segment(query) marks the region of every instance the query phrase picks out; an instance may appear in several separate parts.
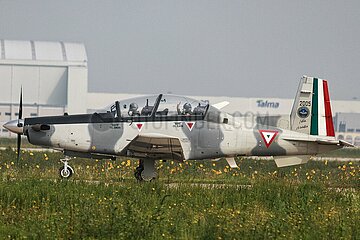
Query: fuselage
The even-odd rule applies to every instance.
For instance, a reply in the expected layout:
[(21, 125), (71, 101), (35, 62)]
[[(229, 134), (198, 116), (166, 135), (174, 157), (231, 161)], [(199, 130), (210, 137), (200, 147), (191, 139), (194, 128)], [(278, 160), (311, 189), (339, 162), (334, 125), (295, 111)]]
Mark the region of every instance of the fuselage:
[[(249, 123), (242, 122), (224, 113), (217, 115), (216, 121), (205, 117), (201, 120), (187, 119), (180, 119), (171, 120), (163, 118), (154, 119), (143, 121), (147, 119), (133, 119), (133, 121), (118, 121), (114, 118), (110, 118), (102, 122), (96, 122), (93, 115), (82, 115), (82, 118), (87, 118), (89, 122), (75, 123), (60, 123), (56, 124), (56, 119), (59, 121), (66, 119), (70, 120), (74, 116), (66, 116), (54, 119), (55, 124), (51, 124), (51, 117), (47, 119), (48, 130), (40, 130), (37, 124), (26, 127), (25, 131), (30, 143), (38, 145), (78, 152), (95, 153), (122, 156), (120, 155), (131, 156), (132, 152), (124, 151), (130, 142), (138, 136), (161, 136), (165, 138), (178, 139), (181, 145), (184, 160), (197, 159), (203, 159), (238, 156), (274, 156), (297, 155), (311, 155), (332, 150), (337, 149), (337, 146), (328, 145), (320, 145), (314, 141), (290, 141), (285, 139), (290, 137), (313, 138), (313, 136), (269, 126), (256, 125), (249, 127)], [(261, 131), (273, 131), (277, 133), (268, 145), (266, 141), (262, 135)], [(159, 158), (163, 157), (160, 153)]]
[(273, 126), (262, 125), (256, 122), (250, 122), (245, 118), (236, 118), (211, 106), (206, 102), (202, 102), (184, 97), (160, 94), (160, 95), (127, 100), (121, 103), (117, 102), (102, 112), (90, 114), (56, 116), (27, 118), (20, 124), (16, 122), (9, 122), (7, 127), (18, 133), (22, 130), (31, 144), (60, 149), (69, 152), (95, 154), (101, 154), (111, 156), (131, 156), (141, 158), (187, 160), (194, 159), (210, 159), (224, 157), (249, 156), (276, 156), (311, 155), (336, 149), (342, 147), (333, 142), (334, 138), (314, 136)]

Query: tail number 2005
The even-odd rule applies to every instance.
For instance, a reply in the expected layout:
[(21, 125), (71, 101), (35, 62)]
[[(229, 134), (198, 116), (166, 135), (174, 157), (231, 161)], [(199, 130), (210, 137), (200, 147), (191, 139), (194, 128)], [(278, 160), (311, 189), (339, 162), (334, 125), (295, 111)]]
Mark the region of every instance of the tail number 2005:
[(307, 107), (311, 106), (311, 101), (300, 101), (299, 105), (302, 107)]

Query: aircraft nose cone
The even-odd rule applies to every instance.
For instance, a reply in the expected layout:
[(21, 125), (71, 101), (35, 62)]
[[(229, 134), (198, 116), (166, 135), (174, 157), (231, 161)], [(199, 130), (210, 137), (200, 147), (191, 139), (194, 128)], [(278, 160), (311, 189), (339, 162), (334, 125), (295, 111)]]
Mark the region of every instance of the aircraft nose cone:
[(8, 122), (3, 125), (3, 127), (14, 133), (19, 134), (23, 134), (23, 128), (24, 122), (21, 118), (20, 120), (13, 120)]

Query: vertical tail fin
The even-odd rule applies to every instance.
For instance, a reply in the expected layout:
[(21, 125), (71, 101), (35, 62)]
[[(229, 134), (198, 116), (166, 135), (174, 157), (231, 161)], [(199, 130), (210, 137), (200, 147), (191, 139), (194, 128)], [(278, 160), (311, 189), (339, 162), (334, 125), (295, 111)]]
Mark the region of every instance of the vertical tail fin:
[(335, 136), (330, 100), (327, 80), (304, 76), (301, 79), (295, 99), (290, 117), (291, 125), (291, 130), (312, 135), (329, 136)]

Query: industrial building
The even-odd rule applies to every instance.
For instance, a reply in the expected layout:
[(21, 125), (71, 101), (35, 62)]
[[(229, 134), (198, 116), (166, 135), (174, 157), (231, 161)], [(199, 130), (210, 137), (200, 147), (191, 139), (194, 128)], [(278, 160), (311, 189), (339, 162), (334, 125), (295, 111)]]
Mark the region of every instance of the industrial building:
[[(23, 90), (23, 105), (24, 117), (30, 117), (52, 115), (61, 115), (67, 112), (71, 114), (92, 112), (103, 108), (118, 100), (139, 96), (135, 94), (93, 93), (88, 93), (88, 76), (87, 57), (85, 47), (82, 43), (0, 40), (0, 77), (1, 81), (0, 98), (0, 125), (18, 117), (19, 98), (21, 86)], [(271, 98), (253, 98), (201, 96), (189, 96), (201, 100), (207, 100), (211, 103), (226, 101), (231, 103), (222, 110), (238, 116), (249, 114), (256, 115), (275, 115), (288, 116), (291, 110), (293, 99)], [(360, 146), (360, 101), (332, 101), (332, 105), (336, 135), (339, 139), (343, 139), (356, 145)], [(5, 129), (1, 127), (0, 137), (9, 137), (14, 136)]]

